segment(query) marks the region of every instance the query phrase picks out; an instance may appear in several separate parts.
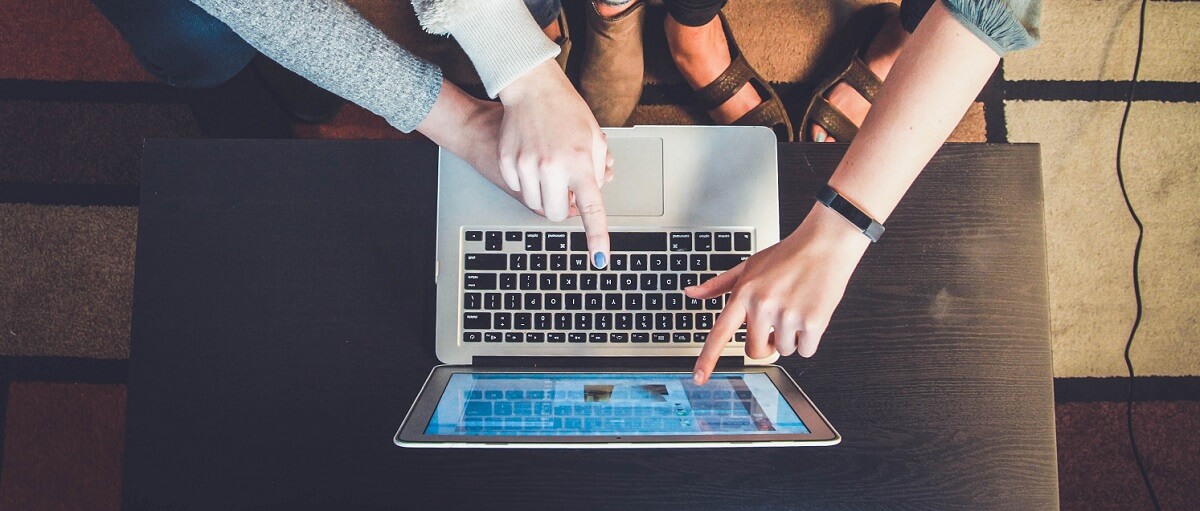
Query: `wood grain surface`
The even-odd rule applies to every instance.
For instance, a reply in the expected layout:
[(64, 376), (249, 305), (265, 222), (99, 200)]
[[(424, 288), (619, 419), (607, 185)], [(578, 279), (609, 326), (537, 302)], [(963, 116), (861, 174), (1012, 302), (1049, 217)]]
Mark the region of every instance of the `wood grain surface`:
[[(430, 450), (397, 448), (391, 438), (432, 366), (436, 149), (417, 142), (255, 141), (148, 141), (144, 156), (129, 377), (124, 504), (127, 509), (1057, 509), (1058, 499), (1039, 158), (1036, 145), (946, 145), (890, 219), (884, 240), (871, 247), (854, 277), (816, 357), (780, 360), (845, 438), (834, 447), (670, 450)], [(789, 233), (812, 204), (812, 192), (835, 169), (844, 145), (780, 145), (781, 225)]]

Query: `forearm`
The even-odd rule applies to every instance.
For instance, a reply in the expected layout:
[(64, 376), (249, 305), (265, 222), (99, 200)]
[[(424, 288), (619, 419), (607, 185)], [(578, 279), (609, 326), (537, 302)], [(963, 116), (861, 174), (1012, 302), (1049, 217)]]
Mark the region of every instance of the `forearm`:
[(316, 84), (383, 117), (392, 125), (405, 132), (411, 131), (427, 115), (439, 93), (442, 80), (439, 68), (416, 57), (393, 42), (341, 0), (192, 0), (198, 5), (223, 22), (262, 53)]
[(952, 16), (940, 2), (935, 2), (915, 32), (910, 36), (854, 140), (828, 183), (878, 221), (883, 222), (892, 212), (909, 187), (959, 122), (999, 62), (999, 55)]

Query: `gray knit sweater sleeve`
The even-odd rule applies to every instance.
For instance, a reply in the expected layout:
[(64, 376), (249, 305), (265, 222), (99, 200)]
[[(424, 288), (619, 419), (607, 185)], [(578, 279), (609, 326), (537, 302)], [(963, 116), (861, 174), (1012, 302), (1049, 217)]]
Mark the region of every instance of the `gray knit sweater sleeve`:
[(411, 132), (428, 114), (441, 90), (442, 74), (438, 67), (415, 56), (389, 39), (351, 7), (339, 0), (192, 0), (220, 20), (262, 53), (316, 84), (383, 117), (392, 125), (404, 132)]
[(1030, 48), (1040, 43), (1041, 0), (944, 0), (949, 12), (967, 28), (1001, 56), (1010, 52)]

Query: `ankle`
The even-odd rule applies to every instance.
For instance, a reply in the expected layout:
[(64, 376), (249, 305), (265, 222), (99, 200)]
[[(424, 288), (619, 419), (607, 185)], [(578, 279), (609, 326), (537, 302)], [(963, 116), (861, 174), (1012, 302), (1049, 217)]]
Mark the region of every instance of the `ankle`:
[(664, 25), (664, 30), (672, 56), (677, 62), (698, 61), (711, 58), (713, 49), (727, 47), (721, 27), (719, 18), (715, 18), (707, 24), (697, 27), (681, 24), (668, 14), (665, 18)]
[(885, 79), (910, 34), (903, 28), (898, 17), (891, 17), (884, 25), (868, 47), (865, 57), (868, 65), (881, 79)]
[(625, 12), (635, 4), (635, 0), (629, 0), (623, 3), (615, 4), (599, 0), (593, 0), (593, 4), (597, 13), (604, 18), (613, 18)]

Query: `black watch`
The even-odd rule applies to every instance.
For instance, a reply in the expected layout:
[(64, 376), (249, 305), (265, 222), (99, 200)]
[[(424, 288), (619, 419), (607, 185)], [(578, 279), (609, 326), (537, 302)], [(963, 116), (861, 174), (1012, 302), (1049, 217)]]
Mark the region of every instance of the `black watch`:
[(816, 192), (816, 200), (838, 213), (849, 221), (873, 242), (877, 242), (885, 231), (885, 227), (873, 219), (827, 184), (825, 184)]

